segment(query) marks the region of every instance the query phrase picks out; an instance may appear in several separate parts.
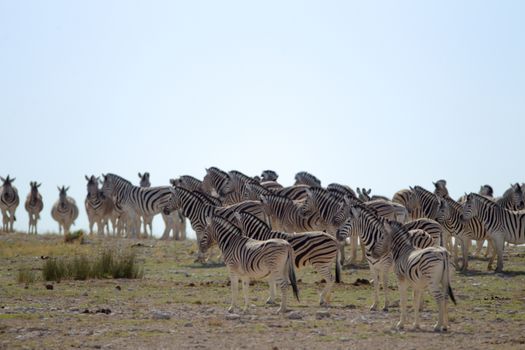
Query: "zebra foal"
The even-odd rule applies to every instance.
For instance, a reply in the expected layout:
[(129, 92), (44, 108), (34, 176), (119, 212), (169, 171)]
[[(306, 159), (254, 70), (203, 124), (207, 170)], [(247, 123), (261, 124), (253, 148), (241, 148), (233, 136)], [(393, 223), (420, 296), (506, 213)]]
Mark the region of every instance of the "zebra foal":
[(263, 241), (259, 241), (242, 235), (241, 230), (225, 219), (218, 216), (213, 216), (206, 219), (207, 224), (202, 238), (199, 243), (201, 252), (206, 252), (212, 244), (216, 243), (221, 251), (230, 276), (232, 296), (231, 305), (227, 311), (233, 312), (237, 306), (238, 280), (242, 280), (244, 299), (244, 311), (246, 312), (249, 304), (248, 291), (250, 279), (260, 279), (268, 277), (270, 286), (278, 284), (281, 290), (281, 303), (278, 313), (284, 313), (287, 308), (287, 294), (288, 284), (291, 284), (295, 296), (298, 301), (299, 297), (293, 261), (293, 250), (291, 245), (283, 239), (271, 239)]

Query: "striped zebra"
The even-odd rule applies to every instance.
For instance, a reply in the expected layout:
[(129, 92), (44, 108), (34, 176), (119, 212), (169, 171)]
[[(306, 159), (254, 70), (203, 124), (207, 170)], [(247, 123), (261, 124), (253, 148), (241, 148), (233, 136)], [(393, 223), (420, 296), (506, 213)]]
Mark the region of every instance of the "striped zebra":
[(365, 202), (367, 202), (375, 200), (383, 200), (390, 201), (390, 199), (384, 196), (375, 195), (371, 196), (370, 197), (371, 189), (366, 190), (365, 188), (359, 189), (361, 188), (357, 188), (358, 198), (361, 200)]
[[(206, 218), (216, 214), (229, 220), (234, 220), (234, 213), (237, 211), (245, 211), (254, 215), (265, 222), (270, 222), (259, 201), (246, 201), (225, 207), (218, 207), (209, 202), (203, 195), (197, 192), (192, 192), (180, 187), (174, 187), (170, 197), (163, 207), (163, 215), (169, 215), (176, 210), (181, 210), (183, 215), (189, 219), (192, 227), (196, 234), (197, 242), (202, 239), (206, 225)], [(206, 259), (202, 251), (199, 250), (195, 262), (205, 263)]]
[(248, 293), (250, 279), (257, 279), (268, 278), (271, 291), (274, 285), (279, 285), (281, 292), (281, 303), (278, 313), (284, 313), (287, 309), (287, 294), (288, 284), (291, 284), (295, 296), (299, 302), (299, 293), (296, 280), (294, 265), (293, 248), (285, 239), (272, 239), (260, 241), (242, 235), (241, 230), (224, 218), (217, 216), (207, 217), (207, 224), (202, 238), (199, 243), (201, 251), (206, 252), (212, 244), (216, 243), (221, 251), (230, 276), (232, 296), (231, 305), (227, 311), (233, 312), (237, 306), (238, 280), (242, 280), (244, 299), (244, 311), (246, 312), (249, 304)]
[(17, 208), (19, 204), (19, 198), (17, 188), (12, 185), (16, 178), (11, 178), (8, 174), (7, 178), (0, 177), (0, 180), (4, 183), (0, 188), (0, 210), (2, 211), (3, 221), (3, 232), (14, 232), (14, 228), (13, 226), (16, 219), (15, 213)]
[(347, 196), (350, 198), (357, 198), (357, 196), (353, 189), (346, 185), (344, 185), (337, 183), (332, 183), (327, 186), (326, 190), (329, 192), (339, 196)]
[(403, 189), (396, 192), (393, 197), (392, 202), (399, 204), (405, 207), (409, 214), (409, 219), (414, 220), (423, 217), (420, 207), (411, 207), (410, 204), (414, 201), (413, 196), (415, 195), (412, 190), (408, 189)]
[(225, 188), (229, 180), (229, 174), (216, 167), (212, 167), (207, 169), (206, 170), (206, 174), (203, 179), (202, 186), (202, 190), (210, 194), (215, 197), (219, 197), (224, 196)]
[(63, 187), (57, 187), (59, 191), (59, 198), (52, 207), (51, 211), (51, 215), (54, 220), (58, 222), (59, 226), (59, 234), (61, 234), (63, 229), (65, 235), (68, 235), (71, 225), (74, 225), (74, 221), (77, 219), (79, 212), (78, 208), (74, 199), (66, 195), (70, 187), (61, 186)]
[[(101, 190), (104, 196), (112, 198), (118, 207), (122, 208), (125, 216), (128, 234), (132, 237), (136, 238), (140, 232), (140, 216), (147, 215), (154, 215), (161, 212), (168, 202), (171, 197), (173, 191), (171, 187), (167, 186), (153, 187), (148, 188), (135, 186), (127, 180), (115, 174), (107, 174), (102, 176), (104, 177), (103, 185)], [(167, 226), (164, 233), (171, 229)]]
[(303, 215), (300, 204), (293, 201), (287, 197), (275, 194), (265, 194), (260, 197), (263, 209), (270, 219), (272, 228), (289, 233), (298, 232), (304, 232), (321, 230), (324, 227), (321, 223), (320, 217), (315, 213), (308, 215)]
[(447, 188), (447, 184), (446, 180), (441, 179), (433, 183), (434, 187), (435, 185), (434, 195), (435, 193), (438, 197), (443, 198), (449, 197), (449, 192)]
[[(143, 214), (145, 215), (141, 215), (141, 218), (143, 226), (144, 235), (148, 238), (148, 226), (149, 228), (150, 236), (153, 237), (152, 226), (153, 219), (153, 215), (147, 214)], [(146, 172), (142, 174), (139, 171), (138, 176), (140, 180), (139, 186), (143, 188), (147, 188), (151, 187), (150, 176), (149, 172)]]
[(203, 190), (202, 186), (202, 181), (192, 176), (188, 175), (183, 175), (178, 178), (174, 179), (170, 179), (170, 184), (175, 187), (181, 187), (186, 189), (190, 191), (201, 191)]
[(414, 293), (414, 329), (420, 329), (419, 314), (423, 291), (428, 288), (436, 301), (439, 309), (438, 321), (434, 327), (434, 331), (448, 331), (448, 310), (447, 303), (449, 297), (456, 304), (450, 281), (449, 253), (444, 247), (429, 247), (422, 249), (416, 247), (412, 244), (407, 230), (398, 222), (385, 220), (383, 223), (385, 236), (371, 248), (372, 256), (383, 256), (386, 252), (391, 252), (394, 264), (394, 271), (397, 276), (400, 296), (401, 317), (397, 325), (398, 329), (403, 329), (407, 319), (407, 295), (408, 285), (412, 286)]
[(497, 263), (496, 272), (502, 272), (503, 268), (503, 263), (504, 243), (509, 242), (515, 244), (525, 244), (525, 213), (513, 211), (503, 208), (489, 199), (474, 193), (467, 195), (466, 201), (463, 206), (463, 219), (468, 220), (477, 217), (484, 224), (486, 229), (493, 240), (497, 255)]
[(321, 187), (321, 182), (318, 178), (311, 174), (305, 171), (300, 171), (302, 172), (298, 172), (295, 176), (295, 181), (294, 185), (298, 185), (300, 184), (307, 185), (313, 187)]
[(87, 181), (87, 195), (85, 201), (85, 207), (89, 223), (89, 234), (93, 234), (93, 226), (97, 224), (97, 234), (104, 234), (104, 229), (107, 225), (109, 235), (109, 222), (111, 221), (113, 228), (113, 233), (115, 233), (117, 217), (114, 210), (114, 204), (111, 198), (102, 196), (103, 195), (99, 189), (98, 184), (99, 179), (93, 175), (89, 177), (85, 174), (85, 178)]
[(224, 205), (229, 205), (241, 202), (243, 198), (244, 189), (247, 184), (259, 185), (259, 182), (248, 176), (238, 171), (233, 170), (228, 173), (228, 180), (223, 187), (221, 196), (221, 200)]
[[(482, 243), (485, 239), (490, 238), (487, 231), (481, 221), (477, 218), (473, 218), (467, 221), (463, 220), (462, 215), (463, 210), (462, 205), (455, 201), (451, 197), (441, 199), (437, 214), (436, 220), (440, 223), (450, 236), (454, 236), (457, 242), (458, 240), (462, 249), (462, 262), (460, 270), (465, 272), (468, 268), (468, 250), (470, 241), (475, 240)], [(459, 255), (457, 251), (457, 246), (455, 243), (453, 254), (455, 266), (459, 266), (458, 261)], [(491, 268), (489, 263), (489, 269)]]
[(37, 234), (37, 224), (40, 217), (40, 213), (43, 209), (43, 202), (42, 197), (38, 190), (41, 185), (36, 182), (30, 181), (30, 192), (27, 197), (25, 203), (25, 208), (28, 213), (29, 219), (29, 223), (28, 234)]
[(243, 200), (259, 200), (261, 195), (272, 194), (283, 196), (295, 201), (303, 200), (307, 198), (307, 190), (311, 187), (307, 185), (295, 185), (278, 189), (271, 189), (259, 184), (250, 183), (245, 185), (242, 196)]
[(261, 174), (261, 182), (276, 181), (277, 181), (278, 177), (278, 175), (275, 171), (271, 170), (263, 170)]
[[(391, 254), (387, 252), (380, 256), (374, 256), (372, 252), (376, 244), (383, 239), (384, 232), (384, 226), (383, 222), (387, 219), (378, 216), (376, 211), (362, 204), (352, 205), (350, 210), (350, 214), (337, 231), (336, 236), (337, 240), (344, 240), (349, 237), (358, 235), (365, 248), (365, 256), (372, 274), (374, 283), (374, 301), (370, 308), (372, 310), (376, 310), (379, 303), (379, 295), (380, 285), (383, 285), (384, 297), (384, 305), (383, 310), (388, 310), (388, 273), (393, 264)], [(428, 223), (420, 222), (406, 227), (410, 228), (409, 238), (412, 244), (420, 248), (426, 248), (431, 244), (436, 245), (434, 238), (421, 228), (424, 227), (429, 227)]]
[[(320, 305), (326, 305), (330, 300), (330, 294), (334, 281), (334, 277), (331, 270), (335, 262), (335, 282), (339, 283), (341, 279), (341, 268), (337, 255), (339, 244), (333, 237), (322, 232), (309, 232), (298, 234), (293, 234), (282, 232), (272, 231), (270, 227), (256, 217), (248, 213), (242, 212), (236, 212), (235, 215), (238, 225), (244, 235), (257, 240), (266, 240), (276, 238), (283, 239), (290, 243), (294, 251), (294, 262), (297, 269), (310, 265), (325, 279), (326, 283), (325, 287), (320, 295)], [(267, 303), (273, 303), (274, 292), (272, 291)]]
[[(443, 246), (444, 242), (443, 232), (443, 228), (441, 224), (434, 220), (426, 218), (415, 219), (404, 224), (405, 229), (408, 231), (419, 229), (425, 231), (432, 239), (432, 246)], [(418, 247), (422, 247), (425, 245), (413, 244)]]

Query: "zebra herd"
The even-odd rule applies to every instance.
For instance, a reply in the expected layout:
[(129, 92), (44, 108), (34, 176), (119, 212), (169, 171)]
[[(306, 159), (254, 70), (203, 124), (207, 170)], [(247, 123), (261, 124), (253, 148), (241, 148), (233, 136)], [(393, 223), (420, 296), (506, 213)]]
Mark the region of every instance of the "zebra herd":
[[(397, 326), (403, 329), (407, 317), (406, 306), (408, 285), (414, 289), (415, 327), (419, 327), (419, 313), (423, 291), (428, 288), (439, 306), (439, 317), (434, 330), (446, 330), (448, 326), (447, 303), (449, 298), (456, 303), (450, 282), (450, 259), (459, 270), (468, 270), (468, 251), (472, 240), (477, 242), (476, 254), (480, 254), (484, 242), (488, 240), (489, 270), (497, 256), (496, 272), (502, 272), (504, 243), (525, 244), (525, 221), (523, 185), (514, 184), (499, 198), (494, 198), (492, 188), (487, 185), (481, 187), (479, 194), (472, 193), (456, 200), (450, 197), (445, 179), (436, 181), (432, 192), (418, 186), (396, 192), (392, 199), (382, 196), (371, 196), (371, 190), (333, 183), (323, 188), (320, 179), (307, 172), (296, 173), (294, 185), (285, 187), (278, 182), (278, 174), (272, 170), (264, 170), (260, 176), (251, 177), (234, 170), (227, 172), (211, 166), (202, 180), (186, 175), (170, 180), (170, 186), (151, 187), (149, 173), (139, 174), (141, 186), (135, 186), (129, 181), (115, 174), (105, 174), (101, 178), (86, 176), (88, 193), (85, 202), (91, 233), (96, 223), (98, 233), (108, 232), (111, 221), (114, 234), (139, 237), (142, 219), (144, 233), (151, 232), (151, 221), (154, 215), (161, 214), (165, 223), (164, 239), (173, 230), (177, 239), (184, 239), (184, 222), (187, 217), (196, 234), (198, 245), (197, 262), (205, 263), (208, 250), (215, 243), (219, 248), (230, 275), (232, 292), (231, 312), (236, 308), (238, 280), (242, 280), (245, 308), (248, 304), (249, 279), (268, 277), (270, 294), (267, 303), (274, 303), (277, 285), (281, 290), (281, 313), (287, 309), (286, 296), (289, 283), (299, 299), (294, 270), (310, 264), (327, 282), (320, 294), (320, 305), (328, 304), (333, 283), (341, 281), (341, 263), (356, 263), (358, 242), (373, 275), (374, 285), (372, 310), (378, 308), (381, 283), (384, 291), (384, 311), (389, 307), (387, 275), (392, 268), (397, 276), (401, 299), (401, 318)], [(15, 179), (6, 178), (0, 192), (0, 202), (3, 215), (4, 231), (11, 231), (18, 198), (16, 189), (11, 184)], [(61, 187), (59, 200), (53, 207), (53, 216), (67, 232), (78, 214), (74, 200), (66, 196), (67, 188)], [(30, 232), (36, 233), (36, 223), (43, 206), (37, 183), (33, 182), (25, 206), (30, 215)], [(350, 259), (346, 261), (344, 247), (348, 243), (351, 248)]]

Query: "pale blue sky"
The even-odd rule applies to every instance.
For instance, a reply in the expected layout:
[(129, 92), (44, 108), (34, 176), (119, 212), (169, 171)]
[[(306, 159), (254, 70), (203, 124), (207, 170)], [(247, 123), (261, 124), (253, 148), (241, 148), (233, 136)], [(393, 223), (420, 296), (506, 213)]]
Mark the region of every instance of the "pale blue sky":
[[(525, 167), (522, 158), (525, 122), (525, 3), (521, 1), (281, 1), (270, 2), (184, 1), (0, 1), (0, 142), (3, 151), (0, 174), (14, 176), (23, 201), (29, 189), (29, 180), (41, 181), (45, 205), (40, 231), (57, 229), (48, 212), (58, 196), (57, 185), (69, 185), (81, 209), (76, 228), (88, 227), (83, 202), (86, 192), (84, 174), (114, 172), (138, 183), (137, 171), (150, 171), (154, 185), (168, 184), (168, 178), (186, 174), (202, 178), (205, 167), (217, 166), (226, 170), (235, 169), (254, 175), (267, 168), (277, 170), (284, 185), (291, 184), (296, 171), (309, 170), (325, 183), (340, 182), (355, 187), (371, 187), (373, 192), (390, 196), (399, 189), (418, 184), (431, 190), (431, 181), (445, 178), (454, 197), (489, 182), (499, 195), (511, 182), (525, 181)], [(27, 216), (21, 204), (17, 212), (16, 229), (27, 230)], [(159, 219), (154, 226), (158, 232), (162, 225)]]

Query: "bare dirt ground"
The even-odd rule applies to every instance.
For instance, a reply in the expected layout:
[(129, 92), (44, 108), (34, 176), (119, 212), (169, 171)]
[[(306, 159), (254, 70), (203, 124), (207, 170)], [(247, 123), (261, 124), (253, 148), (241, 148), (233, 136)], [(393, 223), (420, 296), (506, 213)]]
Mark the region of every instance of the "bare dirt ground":
[[(203, 267), (192, 262), (196, 246), (191, 240), (182, 242), (147, 240), (142, 241), (110, 238), (88, 238), (88, 244), (63, 244), (61, 236), (49, 235), (35, 237), (19, 234), (0, 234), (0, 348), (55, 349), (73, 348), (144, 349), (220, 348), (233, 349), (444, 349), (525, 349), (525, 247), (512, 246), (506, 249), (505, 274), (495, 274), (486, 270), (487, 260), (472, 259), (468, 274), (455, 273), (452, 283), (458, 302), (457, 306), (450, 304), (451, 327), (448, 333), (433, 333), (432, 327), (437, 317), (437, 307), (429, 295), (425, 296), (425, 310), (422, 315), (422, 331), (398, 331), (394, 327), (399, 317), (399, 307), (391, 307), (389, 312), (370, 312), (372, 286), (365, 283), (354, 283), (359, 279), (369, 279), (368, 266), (362, 265), (344, 270), (343, 283), (335, 287), (330, 308), (318, 307), (318, 293), (322, 286), (317, 275), (310, 269), (298, 271), (301, 302), (292, 300), (290, 291), (289, 305), (297, 319), (290, 319), (290, 314), (276, 316), (277, 307), (264, 305), (269, 290), (264, 282), (255, 283), (250, 289), (250, 311), (232, 316), (225, 312), (231, 299), (226, 268), (217, 263)], [(133, 249), (144, 267), (144, 278), (135, 280), (102, 280), (19, 283), (17, 278), (20, 268), (31, 268), (39, 277), (44, 260), (40, 257), (82, 254), (91, 255), (107, 247)], [(398, 300), (396, 278), (391, 274), (390, 289), (391, 300)], [(51, 284), (54, 289), (47, 289), (45, 284)], [(130, 247), (138, 242), (142, 245)]]

